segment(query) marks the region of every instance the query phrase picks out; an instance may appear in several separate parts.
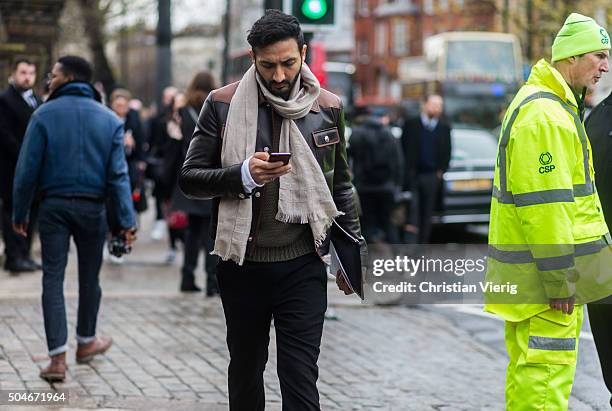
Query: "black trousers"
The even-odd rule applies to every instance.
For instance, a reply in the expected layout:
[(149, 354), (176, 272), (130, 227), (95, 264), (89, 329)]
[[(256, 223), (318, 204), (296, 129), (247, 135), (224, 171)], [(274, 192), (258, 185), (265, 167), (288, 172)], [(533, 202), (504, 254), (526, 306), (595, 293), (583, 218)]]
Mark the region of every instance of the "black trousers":
[(185, 236), (185, 242), (184, 261), (182, 271), (182, 285), (189, 286), (195, 283), (195, 273), (198, 263), (198, 258), (201, 250), (204, 250), (205, 267), (206, 275), (206, 290), (217, 292), (217, 281), (216, 276), (218, 257), (208, 254), (214, 249), (214, 243), (209, 234), (209, 229), (211, 218), (210, 216), (203, 216), (188, 214), (189, 221)]
[(612, 394), (612, 295), (603, 300), (593, 303), (587, 305), (588, 309), (589, 321), (597, 350), (602, 370), (604, 381), (610, 393)]
[(316, 254), (312, 253), (286, 262), (270, 263), (245, 262), (242, 267), (230, 261), (218, 263), (218, 282), (227, 325), (227, 343), (231, 359), (228, 370), (230, 411), (262, 411), (265, 407), (263, 374), (268, 357), (269, 333), (272, 318), (275, 326), (277, 349), (277, 371), (280, 382), (283, 411), (320, 410), (318, 391), (316, 385), (318, 374), (317, 364), (327, 303), (326, 286), (327, 278), (325, 266)]
[(414, 207), (414, 212), (415, 224), (418, 228), (418, 244), (428, 244), (430, 240), (432, 228), (432, 218), (436, 205), (439, 186), (439, 179), (434, 171), (433, 173), (422, 173), (416, 175), (416, 190), (414, 191), (415, 197), (416, 207)]
[(32, 239), (37, 222), (38, 208), (37, 204), (33, 205), (30, 211), (28, 230), (28, 236), (24, 238), (15, 233), (12, 228), (12, 203), (7, 200), (2, 202), (2, 232), (5, 245), (6, 262), (10, 264), (20, 259), (30, 259)]
[(362, 208), (362, 218), (364, 234), (368, 242), (379, 240), (382, 236), (385, 242), (395, 244), (399, 243), (397, 228), (392, 224), (391, 215), (395, 206), (394, 193), (389, 191), (382, 191), (380, 192), (359, 192)]

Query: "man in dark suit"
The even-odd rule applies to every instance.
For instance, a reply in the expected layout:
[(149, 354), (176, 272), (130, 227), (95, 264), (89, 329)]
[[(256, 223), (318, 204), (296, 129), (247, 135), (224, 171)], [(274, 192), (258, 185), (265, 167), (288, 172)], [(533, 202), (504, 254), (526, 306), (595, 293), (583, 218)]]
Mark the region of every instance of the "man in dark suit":
[[(42, 101), (32, 90), (36, 79), (36, 68), (34, 64), (26, 59), (16, 60), (9, 87), (0, 94), (0, 193), (2, 200), (2, 230), (6, 257), (4, 269), (14, 274), (21, 272), (34, 271), (40, 269), (40, 265), (33, 261), (30, 254), (32, 233), (35, 224), (31, 223), (27, 237), (18, 236), (13, 232), (11, 221), (13, 180), (18, 157), (28, 123), (32, 114)], [(31, 212), (30, 222), (35, 220), (35, 212)]]
[[(593, 159), (593, 166), (595, 170), (595, 181), (604, 215), (608, 228), (612, 227), (612, 164), (611, 160), (612, 152), (612, 93), (594, 108), (585, 121), (585, 127), (592, 147)], [(600, 360), (604, 381), (610, 393), (612, 394), (612, 329), (609, 324), (612, 317), (612, 296), (605, 299), (588, 305), (589, 321)], [(610, 402), (612, 406), (612, 397)]]
[(438, 95), (429, 95), (422, 105), (421, 113), (418, 117), (408, 120), (404, 126), (402, 137), (402, 143), (406, 165), (404, 182), (405, 188), (412, 191), (414, 200), (413, 216), (410, 220), (414, 221), (418, 228), (418, 243), (425, 244), (430, 241), (432, 215), (438, 200), (438, 194), (441, 190), (441, 183), (443, 174), (448, 168), (451, 156), (450, 126), (441, 119), (443, 111), (443, 99)]

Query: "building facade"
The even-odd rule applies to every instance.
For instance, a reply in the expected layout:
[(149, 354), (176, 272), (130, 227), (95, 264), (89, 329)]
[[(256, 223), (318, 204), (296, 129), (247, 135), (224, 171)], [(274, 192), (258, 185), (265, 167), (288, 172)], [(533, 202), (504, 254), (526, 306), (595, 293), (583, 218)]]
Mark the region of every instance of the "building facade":
[(26, 58), (32, 61), (37, 65), (38, 72), (37, 85), (40, 90), (44, 80), (44, 73), (50, 69), (56, 56), (56, 45), (60, 32), (57, 22), (64, 6), (64, 0), (29, 1), (15, 0), (0, 0), (0, 79), (2, 79), (2, 88), (6, 85), (6, 81), (10, 75), (14, 61), (19, 58)]
[(355, 85), (356, 91), (356, 103), (361, 104), (379, 103), (384, 104), (393, 104), (402, 99), (402, 87), (398, 72), (403, 60), (423, 55), (423, 41), (434, 34), (450, 31), (499, 31), (501, 22), (495, 1), (455, 0), (355, 0), (355, 37), (354, 60), (356, 67)]

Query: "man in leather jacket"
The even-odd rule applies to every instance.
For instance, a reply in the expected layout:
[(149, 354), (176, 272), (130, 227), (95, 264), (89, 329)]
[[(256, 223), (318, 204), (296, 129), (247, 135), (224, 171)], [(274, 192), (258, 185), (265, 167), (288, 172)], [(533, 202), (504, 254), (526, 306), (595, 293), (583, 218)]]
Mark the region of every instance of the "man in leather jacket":
[[(323, 257), (329, 250), (328, 230), (332, 218), (355, 237), (362, 239), (347, 163), (343, 108), (340, 99), (320, 86), (304, 62), (306, 47), (297, 18), (270, 9), (253, 26), (248, 37), (253, 65), (241, 81), (213, 91), (208, 97), (201, 112), (179, 179), (180, 188), (190, 198), (213, 199), (211, 235), (215, 237), (214, 254), (221, 256), (217, 275), (227, 326), (227, 341), (231, 359), (228, 369), (230, 410), (263, 410), (265, 406), (263, 374), (267, 360), (270, 324), (274, 317), (277, 347), (277, 367), (284, 409), (297, 410), (320, 410), (319, 397), (316, 385), (318, 373), (317, 363), (327, 301), (326, 292), (327, 275)], [(292, 152), (290, 163), (269, 162), (269, 152)], [(347, 295), (351, 291), (338, 275), (337, 284)]]

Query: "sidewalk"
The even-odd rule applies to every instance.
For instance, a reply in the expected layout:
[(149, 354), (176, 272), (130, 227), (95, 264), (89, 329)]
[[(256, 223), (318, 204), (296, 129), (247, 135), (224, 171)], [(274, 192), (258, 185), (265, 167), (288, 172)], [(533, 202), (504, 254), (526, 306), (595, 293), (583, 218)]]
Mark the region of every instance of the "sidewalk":
[[(326, 322), (320, 362), (320, 388), (322, 409), (329, 410), (416, 410), (502, 409), (503, 359), (484, 347), (474, 343), (469, 336), (451, 328), (449, 324), (432, 313), (419, 310), (350, 307), (336, 309), (342, 320)], [(82, 408), (155, 409), (201, 409), (206, 410), (227, 409), (226, 370), (228, 359), (224, 338), (224, 324), (219, 299), (206, 300), (196, 295), (187, 297), (129, 298), (106, 297), (101, 312), (100, 333), (114, 336), (115, 344), (107, 354), (88, 365), (77, 365), (74, 361), (74, 346), (70, 346), (69, 373), (66, 383), (53, 385), (57, 389), (69, 389), (71, 396), (70, 405)], [(0, 385), (2, 389), (48, 389), (49, 385), (38, 378), (38, 369), (46, 362), (43, 326), (38, 302), (28, 299), (0, 301)], [(270, 362), (266, 372), (266, 397), (269, 405), (280, 405), (280, 394), (275, 370), (275, 345), (271, 344)], [(68, 300), (69, 318), (75, 319), (75, 299)], [(274, 341), (274, 329), (270, 337)]]
[[(0, 390), (19, 389), (54, 389), (71, 391), (69, 409), (188, 410), (227, 410), (227, 375), (228, 355), (225, 343), (225, 325), (219, 298), (206, 299), (202, 294), (186, 295), (178, 293), (179, 265), (163, 266), (165, 244), (148, 241), (148, 233), (144, 233), (133, 253), (122, 266), (104, 265), (102, 274), (104, 295), (100, 313), (99, 333), (112, 336), (116, 343), (108, 352), (88, 365), (77, 365), (74, 360), (74, 325), (76, 313), (76, 257), (72, 249), (66, 280), (67, 308), (70, 327), (69, 374), (65, 383), (51, 386), (38, 377), (39, 369), (47, 362), (40, 300), (40, 273), (26, 274), (14, 278), (0, 271)], [(342, 411), (359, 410), (403, 411), (464, 410), (502, 410), (505, 357), (481, 343), (436, 311), (398, 307), (385, 308), (359, 304), (355, 297), (344, 297), (330, 281), (328, 297), (339, 317), (340, 321), (326, 321), (321, 350), (319, 386), (322, 410)], [(272, 326), (269, 363), (265, 373), (267, 410), (280, 410), (280, 391), (275, 369), (276, 351)], [(592, 409), (573, 397), (569, 405), (572, 410), (588, 410)], [(28, 406), (22, 410), (46, 410), (51, 408)], [(0, 409), (15, 410), (21, 408), (1, 405)]]

